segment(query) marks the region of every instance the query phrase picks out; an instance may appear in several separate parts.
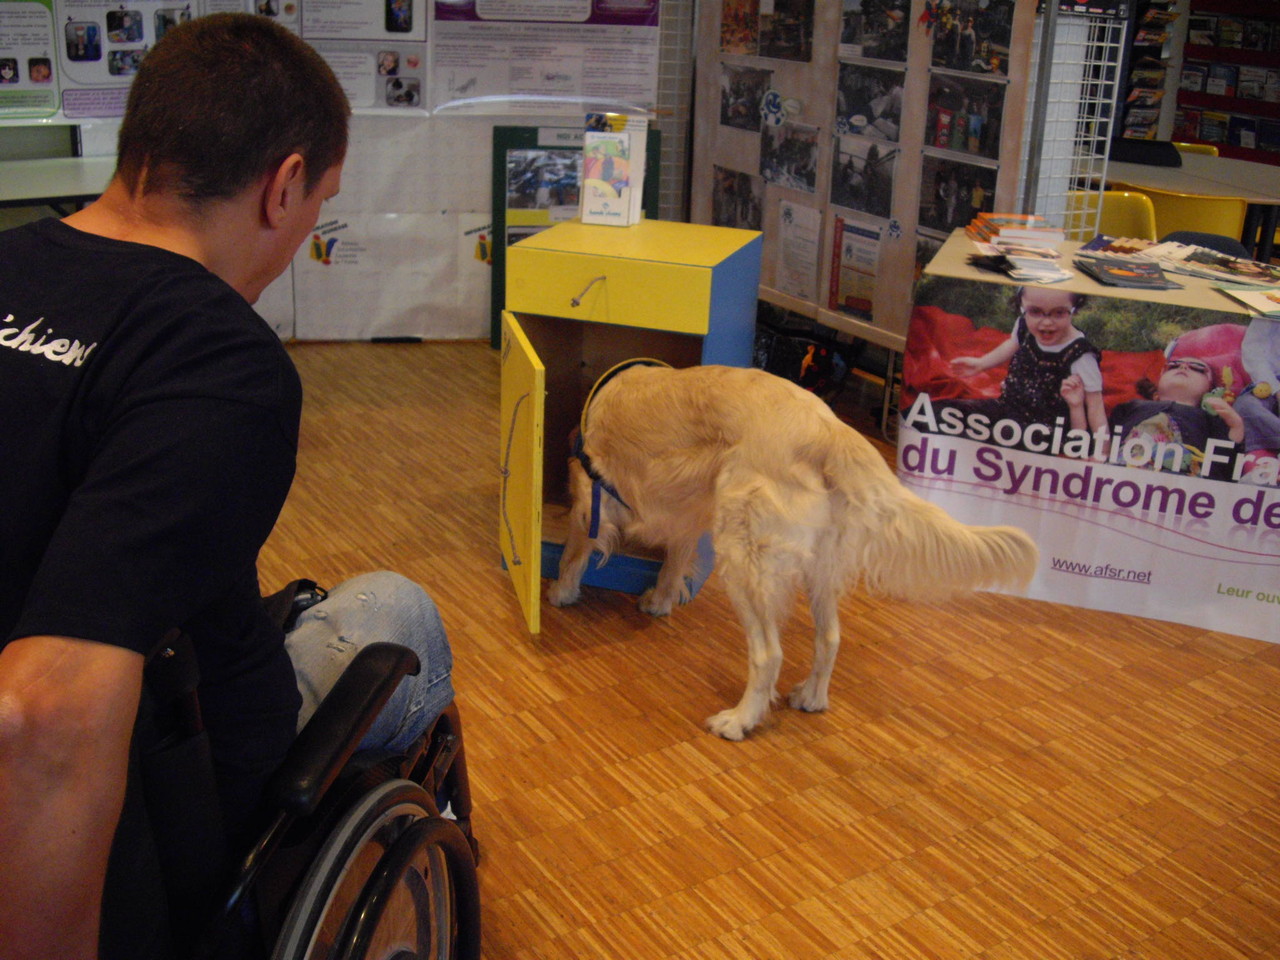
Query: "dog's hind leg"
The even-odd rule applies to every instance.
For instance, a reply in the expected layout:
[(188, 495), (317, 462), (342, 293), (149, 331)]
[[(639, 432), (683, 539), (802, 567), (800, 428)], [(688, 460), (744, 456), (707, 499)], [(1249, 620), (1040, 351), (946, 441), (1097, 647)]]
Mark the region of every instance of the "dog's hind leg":
[(813, 663), (809, 676), (790, 693), (788, 700), (792, 708), (812, 712), (821, 711), (827, 709), (829, 685), (840, 642), (840, 630), (838, 605), (839, 593), (828, 583), (809, 583), (810, 606), (815, 628)]
[(746, 688), (736, 706), (718, 713), (706, 722), (711, 731), (727, 740), (740, 740), (768, 716), (769, 706), (777, 696), (778, 675), (782, 668), (782, 645), (779, 638), (782, 608), (791, 591), (769, 566), (767, 550), (752, 549), (749, 557), (740, 557), (734, 562), (724, 564), (724, 586), (746, 633)]
[(777, 696), (776, 687), (782, 660), (778, 619), (770, 598), (757, 590), (755, 585), (748, 585), (729, 575), (726, 579), (727, 589), (746, 634), (748, 651), (748, 674), (746, 688), (738, 704), (709, 718), (707, 724), (711, 732), (730, 740), (740, 740), (766, 718), (772, 700)]
[(666, 544), (665, 558), (655, 585), (644, 593), (639, 602), (639, 608), (644, 612), (657, 616), (663, 616), (670, 613), (674, 605), (685, 602), (690, 598), (686, 580), (692, 576), (697, 553), (698, 537), (681, 536)]

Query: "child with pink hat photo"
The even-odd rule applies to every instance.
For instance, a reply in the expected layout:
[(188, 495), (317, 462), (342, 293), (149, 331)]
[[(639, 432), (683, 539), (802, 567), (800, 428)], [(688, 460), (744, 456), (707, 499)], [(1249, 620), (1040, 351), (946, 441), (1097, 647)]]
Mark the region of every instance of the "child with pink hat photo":
[(1131, 465), (1186, 474), (1200, 474), (1209, 440), (1232, 444), (1230, 457), (1215, 457), (1208, 476), (1224, 480), (1235, 479), (1235, 461), (1244, 453), (1245, 425), (1232, 403), (1247, 379), (1241, 360), (1241, 343), (1246, 328), (1233, 324), (1220, 324), (1185, 332), (1170, 342), (1165, 351), (1165, 366), (1157, 382), (1141, 381), (1136, 385), (1140, 398), (1117, 405), (1110, 416), (1113, 433), (1119, 427), (1118, 441), (1123, 448), (1147, 453), (1125, 458)]

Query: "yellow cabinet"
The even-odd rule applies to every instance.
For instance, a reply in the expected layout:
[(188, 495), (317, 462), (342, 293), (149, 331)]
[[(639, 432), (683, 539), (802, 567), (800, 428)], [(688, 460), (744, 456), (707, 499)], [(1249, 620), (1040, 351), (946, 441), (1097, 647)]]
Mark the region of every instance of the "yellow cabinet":
[[(503, 476), (498, 538), (531, 633), (540, 632), (541, 578), (556, 577), (566, 521), (569, 437), (593, 383), (614, 364), (633, 357), (652, 357), (680, 367), (708, 363), (742, 366), (751, 365), (762, 239), (756, 231), (647, 220), (626, 228), (566, 222), (521, 241), (507, 250), (506, 307), (502, 316), (500, 469)], [(653, 583), (662, 557), (624, 551), (599, 568), (593, 560), (583, 583), (640, 593)]]

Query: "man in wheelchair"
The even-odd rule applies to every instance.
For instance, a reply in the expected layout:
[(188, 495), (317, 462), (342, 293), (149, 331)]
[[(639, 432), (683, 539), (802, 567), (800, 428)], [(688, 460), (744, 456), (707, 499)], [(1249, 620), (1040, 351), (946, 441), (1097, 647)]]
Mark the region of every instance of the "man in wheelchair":
[[(287, 265), (318, 221), (322, 203), (337, 193), (347, 145), (348, 101), (327, 63), (291, 33), (266, 17), (218, 13), (173, 28), (150, 50), (133, 82), (120, 132), (117, 172), (101, 199), (62, 220), (44, 220), (0, 234), (0, 762), (0, 958), (158, 958), (188, 951), (197, 933), (175, 929), (168, 944), (153, 923), (164, 908), (115, 882), (145, 871), (152, 839), (165, 857), (163, 831), (136, 830), (157, 813), (137, 785), (149, 775), (180, 797), (167, 813), (200, 835), (206, 828), (196, 805), (221, 825), (214, 857), (240, 858), (268, 826), (269, 847), (288, 850), (296, 812), (309, 813), (321, 790), (312, 790), (282, 819), (263, 796), (301, 728), (358, 650), (377, 640), (403, 644), (416, 654), (396, 669), (413, 674), (355, 710), (356, 734), (327, 727), (311, 737), (342, 761), (359, 744), (401, 758), (389, 766), (393, 779), (428, 761), (437, 769), (379, 800), (395, 823), (433, 822), (460, 773), (444, 774), (457, 749), (422, 746), (452, 698), (449, 647), (435, 605), (418, 586), (392, 573), (375, 573), (349, 581), (299, 615), (288, 636), (261, 598), (255, 562), (293, 482), (301, 407), (301, 383), (277, 336), (250, 306)], [(162, 720), (183, 712), (192, 744), (207, 744), (208, 790), (176, 767), (149, 771), (138, 759), (144, 719), (167, 738)], [(199, 678), (196, 699), (166, 700), (143, 677), (180, 650), (191, 650)]]

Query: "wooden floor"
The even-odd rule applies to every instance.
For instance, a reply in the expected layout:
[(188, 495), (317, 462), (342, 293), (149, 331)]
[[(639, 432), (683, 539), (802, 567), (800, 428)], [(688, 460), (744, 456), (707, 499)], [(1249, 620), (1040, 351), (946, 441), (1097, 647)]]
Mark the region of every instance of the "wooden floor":
[[(527, 636), (497, 549), (497, 354), (479, 342), (423, 345), (303, 344), (290, 347), (308, 390), (298, 482), (261, 563), (264, 589), (300, 574), (331, 582), (372, 567), (392, 567), (421, 581), (438, 601), (450, 633), (481, 843), (485, 955), (490, 960), (792, 960), (835, 958), (1220, 960), (1280, 956), (1280, 646), (1174, 625), (987, 594), (937, 609), (849, 596), (842, 606), (846, 636), (825, 715), (782, 710), (744, 743), (725, 743), (702, 730), (703, 719), (737, 699), (744, 676), (743, 640), (715, 576), (695, 601), (664, 620), (641, 615), (628, 597), (590, 590), (577, 608), (543, 609), (543, 634)], [(784, 637), (786, 689), (807, 671), (808, 616), (800, 606)]]

